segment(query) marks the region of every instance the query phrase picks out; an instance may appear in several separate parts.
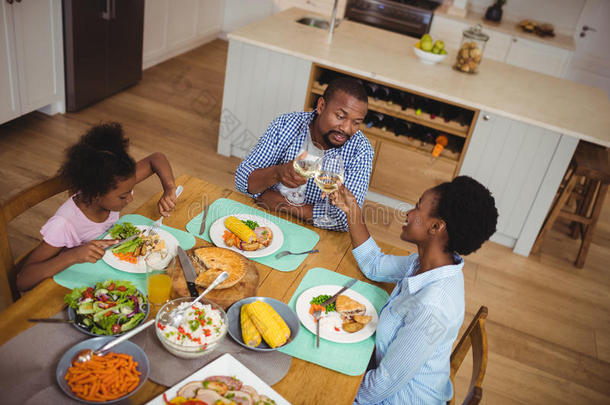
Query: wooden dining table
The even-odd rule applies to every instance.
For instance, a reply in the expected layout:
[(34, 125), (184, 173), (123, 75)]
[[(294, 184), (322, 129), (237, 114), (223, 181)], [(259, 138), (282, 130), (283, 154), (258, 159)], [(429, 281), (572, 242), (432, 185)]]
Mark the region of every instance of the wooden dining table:
[[(296, 270), (289, 272), (282, 272), (255, 262), (259, 275), (258, 296), (271, 297), (288, 303), (307, 271), (312, 268), (321, 267), (379, 286), (389, 292), (394, 286), (390, 284), (373, 282), (365, 278), (360, 271), (351, 252), (351, 243), (349, 234), (315, 228), (289, 215), (272, 213), (288, 220), (314, 230), (319, 234), (320, 238), (316, 247), (320, 253), (309, 255)], [(349, 376), (294, 357), (286, 377), (271, 387), (293, 404), (314, 404), (318, 403), (339, 404), (350, 404), (354, 400), (363, 376)], [(51, 278), (44, 281), (0, 313), (0, 346), (33, 325), (26, 319), (49, 317), (54, 315), (65, 308), (63, 298), (70, 290), (58, 284)], [(169, 217), (164, 219), (164, 225), (184, 230), (188, 222), (199, 213), (204, 207), (219, 198), (227, 198), (252, 206), (257, 206), (252, 199), (242, 194), (188, 175), (183, 175), (176, 179), (176, 184), (184, 185), (184, 190), (176, 207)], [(145, 403), (160, 394), (168, 388), (148, 380), (130, 399), (133, 404)], [(152, 219), (159, 217), (157, 203), (162, 193), (158, 193), (133, 212)], [(196, 238), (196, 246), (210, 246), (208, 242), (202, 239)], [(397, 250), (387, 246), (391, 252)]]

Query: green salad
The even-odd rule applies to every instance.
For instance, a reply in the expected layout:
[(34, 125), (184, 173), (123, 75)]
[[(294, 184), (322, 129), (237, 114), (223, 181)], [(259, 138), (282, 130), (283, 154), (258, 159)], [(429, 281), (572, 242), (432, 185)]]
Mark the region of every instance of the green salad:
[(70, 293), (65, 296), (64, 301), (76, 311), (75, 323), (92, 333), (100, 335), (113, 335), (122, 333), (135, 327), (145, 318), (147, 309), (147, 300), (135, 287), (131, 282), (108, 280), (104, 282), (99, 282), (93, 287), (82, 287), (73, 289)]
[(123, 223), (117, 223), (109, 230), (109, 234), (112, 239), (125, 239), (131, 236), (139, 234), (140, 230), (135, 226), (128, 222)]

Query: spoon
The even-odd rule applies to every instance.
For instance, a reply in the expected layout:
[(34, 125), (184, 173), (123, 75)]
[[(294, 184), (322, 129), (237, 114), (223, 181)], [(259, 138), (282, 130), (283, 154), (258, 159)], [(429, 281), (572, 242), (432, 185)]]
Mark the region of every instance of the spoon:
[(179, 310), (176, 308), (169, 314), (172, 319), (169, 324), (171, 326), (177, 328), (182, 322), (184, 315), (185, 310), (192, 305), (200, 301), (206, 294), (228, 278), (229, 274), (225, 271), (223, 271), (208, 287), (206, 290), (187, 306)]
[(72, 364), (82, 363), (90, 360), (93, 355), (101, 355), (115, 346), (127, 340), (145, 329), (154, 323), (155, 319), (153, 318), (128, 332), (123, 335), (112, 340), (100, 348), (94, 351), (90, 349), (84, 349), (80, 351), (74, 356), (72, 360)]

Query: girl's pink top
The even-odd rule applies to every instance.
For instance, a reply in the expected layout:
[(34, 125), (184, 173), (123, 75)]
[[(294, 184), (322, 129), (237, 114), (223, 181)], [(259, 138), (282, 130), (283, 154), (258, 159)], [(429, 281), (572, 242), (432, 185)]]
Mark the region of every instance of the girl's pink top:
[(56, 247), (63, 247), (70, 248), (79, 246), (97, 238), (109, 229), (119, 218), (119, 212), (112, 211), (104, 222), (100, 223), (91, 221), (78, 207), (73, 200), (73, 196), (71, 196), (46, 223), (41, 229), (41, 233), (45, 242), (50, 245)]

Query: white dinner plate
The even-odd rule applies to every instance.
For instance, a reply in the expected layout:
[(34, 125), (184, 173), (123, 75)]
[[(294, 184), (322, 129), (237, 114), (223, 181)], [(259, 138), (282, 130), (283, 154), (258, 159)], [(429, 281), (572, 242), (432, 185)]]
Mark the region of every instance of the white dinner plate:
[[(290, 403), (241, 363), (228, 353), (211, 362), (196, 372), (167, 390), (165, 394), (168, 400), (175, 398), (179, 389), (188, 383), (194, 381), (202, 381), (211, 376), (225, 376), (234, 377), (240, 380), (244, 385), (248, 385), (254, 388), (259, 395), (264, 395), (274, 400), (277, 405), (290, 405)], [(148, 405), (165, 405), (163, 398), (163, 393), (146, 404)]]
[[(339, 343), (355, 343), (366, 339), (375, 333), (378, 321), (378, 315), (376, 310), (369, 300), (360, 294), (350, 289), (348, 289), (341, 294), (349, 297), (365, 305), (366, 309), (365, 315), (372, 316), (371, 321), (360, 330), (353, 333), (345, 332), (342, 328), (342, 321), (340, 315), (335, 311), (328, 314), (323, 313), (320, 319), (320, 337), (327, 340)], [(302, 324), (311, 332), (316, 335), (316, 327), (313, 316), (309, 313), (310, 307), (310, 301), (315, 297), (324, 294), (329, 295), (333, 295), (343, 287), (340, 285), (320, 285), (311, 288), (303, 292), (296, 301), (296, 312)]]
[[(139, 256), (136, 264), (134, 264), (121, 260), (112, 253), (112, 248), (109, 248), (101, 259), (112, 267), (118, 270), (130, 273), (139, 273), (146, 274), (146, 267), (145, 256)], [(177, 247), (179, 244), (178, 240), (171, 234), (163, 229), (159, 229), (157, 232), (160, 238), (165, 241), (165, 246), (168, 251), (168, 254), (161, 264), (161, 266), (166, 266), (177, 253)], [(136, 225), (137, 228), (141, 230), (149, 230), (149, 226)], [(110, 235), (108, 235), (103, 239), (111, 239)]]
[(247, 214), (236, 214), (234, 215), (230, 215), (244, 221), (251, 220), (257, 222), (262, 227), (269, 227), (273, 234), (273, 239), (269, 246), (255, 251), (244, 251), (234, 247), (227, 247), (223, 239), (224, 232), (228, 229), (224, 226), (225, 219), (230, 216), (225, 216), (218, 219), (212, 224), (209, 230), (210, 239), (216, 246), (229, 249), (241, 254), (246, 257), (251, 258), (258, 258), (270, 255), (280, 249), (284, 242), (284, 237), (282, 232), (276, 224), (266, 219), (259, 216)]

